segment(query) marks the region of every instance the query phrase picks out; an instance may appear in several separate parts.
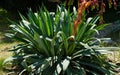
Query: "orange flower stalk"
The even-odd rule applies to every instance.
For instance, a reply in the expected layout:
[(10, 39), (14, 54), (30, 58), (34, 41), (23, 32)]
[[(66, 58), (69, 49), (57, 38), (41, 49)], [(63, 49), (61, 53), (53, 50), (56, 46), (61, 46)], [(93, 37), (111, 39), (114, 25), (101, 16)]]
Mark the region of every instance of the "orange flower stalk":
[[(74, 36), (76, 33), (78, 25), (82, 22), (83, 14), (84, 11), (91, 5), (92, 1), (91, 0), (89, 1), (83, 0), (79, 0), (78, 5), (78, 14), (76, 20), (74, 22), (74, 30), (72, 35)], [(79, 3), (80, 2), (82, 3)]]
[[(74, 22), (74, 29), (72, 33), (72, 36), (76, 36), (75, 35), (78, 29), (78, 25), (80, 25), (82, 21), (82, 20), (84, 17), (83, 11), (84, 13), (88, 7), (89, 8), (91, 5), (92, 9), (91, 7), (92, 10), (96, 8), (99, 9), (100, 6), (99, 14), (100, 16), (100, 23), (103, 23), (104, 22), (103, 17), (103, 12), (105, 12), (105, 8), (106, 6), (104, 2), (106, 0), (78, 0), (78, 8), (77, 12), (78, 12), (77, 16)], [(116, 10), (116, 1), (114, 0), (107, 0), (109, 4), (109, 7), (113, 6), (111, 5), (114, 4)], [(73, 39), (73, 38), (72, 37), (72, 39)]]

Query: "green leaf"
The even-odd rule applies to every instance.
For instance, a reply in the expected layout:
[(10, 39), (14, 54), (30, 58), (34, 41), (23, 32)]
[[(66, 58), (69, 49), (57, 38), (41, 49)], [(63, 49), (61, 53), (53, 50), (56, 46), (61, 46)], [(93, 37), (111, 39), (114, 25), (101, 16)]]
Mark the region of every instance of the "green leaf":
[(71, 57), (66, 57), (62, 62), (58, 64), (54, 73), (56, 75), (58, 74), (59, 75), (62, 70), (65, 71), (66, 71), (67, 67), (69, 66)]
[(33, 71), (32, 70), (29, 66), (28, 68), (28, 65), (26, 61), (26, 59), (24, 59), (21, 64), (22, 64), (23, 67), (29, 72)]
[[(86, 62), (80, 61), (79, 63), (88, 67), (91, 67), (93, 70), (94, 72), (95, 69), (99, 71), (101, 71), (99, 72), (105, 74), (110, 75), (110, 74), (109, 70), (104, 68), (104, 67), (101, 66), (101, 67), (97, 65), (89, 63), (88, 61), (88, 63)], [(90, 70), (91, 70), (91, 69), (90, 68)]]

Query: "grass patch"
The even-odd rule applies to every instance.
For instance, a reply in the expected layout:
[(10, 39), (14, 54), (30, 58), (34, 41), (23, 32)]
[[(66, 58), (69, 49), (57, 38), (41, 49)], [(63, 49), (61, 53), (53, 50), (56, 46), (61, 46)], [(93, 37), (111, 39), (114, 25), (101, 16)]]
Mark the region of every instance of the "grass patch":
[(7, 75), (6, 72), (5, 73), (2, 69), (2, 64), (5, 59), (10, 56), (12, 56), (12, 52), (7, 51), (10, 50), (14, 45), (18, 44), (18, 42), (14, 42), (12, 43), (4, 43), (0, 44), (0, 75)]
[(0, 70), (0, 75), (7, 75), (7, 73)]
[(2, 68), (2, 64), (4, 60), (4, 58), (3, 60), (0, 56), (0, 71)]
[(7, 75), (5, 71), (2, 70), (2, 64), (4, 60), (8, 57), (12, 55), (13, 54), (9, 52), (5, 52), (4, 50), (4, 52), (0, 52), (0, 75)]
[(14, 42), (10, 43), (1, 43), (0, 46), (0, 52), (2, 52), (6, 51), (10, 49), (15, 45), (19, 43), (20, 42)]

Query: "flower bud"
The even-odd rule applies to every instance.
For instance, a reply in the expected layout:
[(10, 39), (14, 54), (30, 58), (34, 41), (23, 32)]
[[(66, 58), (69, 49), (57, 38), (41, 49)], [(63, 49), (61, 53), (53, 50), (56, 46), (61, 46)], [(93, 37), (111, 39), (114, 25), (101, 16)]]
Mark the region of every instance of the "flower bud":
[(91, 5), (91, 1), (89, 1), (85, 4), (85, 8), (87, 8)]

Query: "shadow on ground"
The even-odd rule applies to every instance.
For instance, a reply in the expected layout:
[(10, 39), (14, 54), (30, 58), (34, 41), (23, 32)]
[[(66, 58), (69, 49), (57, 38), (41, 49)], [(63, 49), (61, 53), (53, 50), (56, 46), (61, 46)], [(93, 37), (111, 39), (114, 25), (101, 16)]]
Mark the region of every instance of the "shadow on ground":
[(6, 33), (10, 30), (9, 25), (11, 24), (8, 20), (8, 19), (13, 20), (15, 21), (16, 19), (16, 15), (12, 14), (14, 13), (8, 12), (5, 10), (1, 8), (0, 9), (0, 43), (9, 43), (14, 41), (4, 35)]

